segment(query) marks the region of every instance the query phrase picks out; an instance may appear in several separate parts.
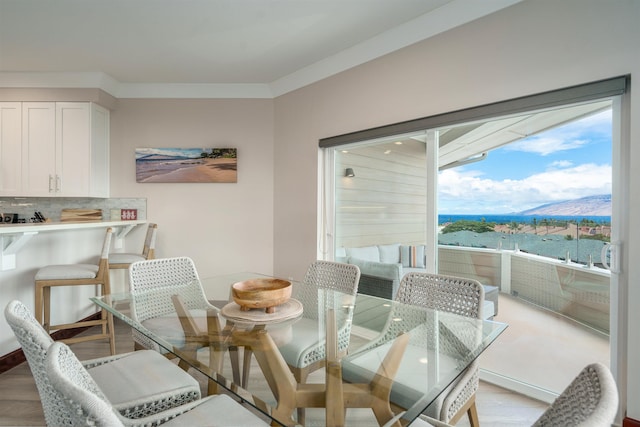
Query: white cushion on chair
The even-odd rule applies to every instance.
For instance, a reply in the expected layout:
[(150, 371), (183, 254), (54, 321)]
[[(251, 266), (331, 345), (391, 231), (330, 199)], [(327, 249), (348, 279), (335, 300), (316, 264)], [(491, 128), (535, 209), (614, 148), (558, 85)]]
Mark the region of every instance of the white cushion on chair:
[(108, 259), (110, 264), (130, 264), (134, 262), (147, 260), (146, 258), (140, 254), (130, 253), (111, 253)]
[(290, 361), (287, 363), (293, 363), (295, 360), (296, 366), (303, 367), (303, 359), (305, 354), (313, 347), (318, 347), (319, 342), (324, 340), (324, 337), (319, 337), (318, 324), (317, 320), (314, 320), (306, 318), (301, 318), (295, 322), (294, 334), (293, 338), (288, 345), (284, 345), (278, 348), (286, 361)]
[[(185, 343), (184, 331), (176, 313), (149, 319), (142, 322), (142, 325), (149, 330), (157, 333), (164, 338), (171, 344), (177, 347), (184, 347)], [(208, 330), (207, 323), (207, 310), (195, 309), (190, 311), (192, 318), (198, 327), (202, 332), (206, 332)]]
[(98, 271), (98, 265), (90, 264), (71, 264), (67, 265), (51, 265), (40, 268), (35, 276), (35, 280), (53, 280), (76, 279), (88, 279), (95, 278)]
[(164, 427), (189, 426), (203, 426), (208, 425), (241, 427), (245, 426), (249, 427), (268, 426), (268, 423), (262, 420), (227, 395), (215, 395), (204, 399), (203, 403), (199, 405), (195, 408), (161, 425)]
[[(452, 372), (456, 372), (459, 361), (454, 358), (444, 355), (435, 356), (433, 351), (409, 343), (402, 358), (402, 368), (398, 372), (394, 380), (391, 393), (390, 400), (401, 407), (410, 408), (428, 391), (433, 387), (438, 385), (437, 381), (429, 372), (430, 367), (427, 362), (432, 363), (438, 363), (440, 373), (446, 378), (450, 377)], [(392, 343), (388, 342), (364, 354), (343, 360), (343, 378), (347, 381), (353, 383), (367, 383), (371, 381), (391, 347)], [(437, 387), (441, 390), (446, 388), (448, 384), (442, 384)], [(428, 384), (428, 378), (435, 382)], [(432, 417), (438, 414), (426, 413)], [(435, 408), (431, 407), (427, 410), (430, 412)]]
[(176, 365), (172, 364), (163, 355), (151, 350), (140, 350), (126, 355), (121, 358), (108, 363), (89, 368), (88, 372), (99, 385), (101, 390), (117, 410), (129, 408), (135, 405), (138, 400), (142, 406), (148, 401), (148, 396), (155, 395), (157, 400), (161, 400), (163, 395), (165, 400), (183, 393), (187, 395), (195, 389), (198, 393), (198, 399), (200, 387), (198, 381)]

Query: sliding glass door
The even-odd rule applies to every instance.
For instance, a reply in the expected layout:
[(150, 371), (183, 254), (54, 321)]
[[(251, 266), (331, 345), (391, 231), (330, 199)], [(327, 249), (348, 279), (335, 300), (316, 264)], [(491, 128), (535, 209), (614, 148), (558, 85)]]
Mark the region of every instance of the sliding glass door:
[[(615, 361), (617, 349), (609, 350), (609, 335), (618, 333), (618, 321), (610, 319), (617, 314), (617, 272), (607, 267), (616, 261), (606, 249), (612, 241), (621, 247), (614, 219), (619, 218), (614, 181), (625, 182), (613, 167), (618, 163), (619, 97), (605, 96), (591, 100), (510, 114), (447, 124), (402, 134), (371, 138), (365, 137), (381, 131), (365, 132), (360, 140), (339, 144), (341, 137), (322, 150), (325, 170), (320, 256), (355, 263), (361, 258), (377, 257), (382, 264), (400, 263), (400, 277), (407, 260), (388, 256), (395, 247), (424, 247), (423, 263), (418, 263), (425, 271), (473, 278), (500, 291), (494, 318), (512, 325), (481, 360), (484, 379), (544, 400), (551, 400), (587, 362), (586, 358), (608, 364), (612, 353)], [(375, 264), (379, 275), (386, 267)], [(560, 324), (543, 322), (561, 320)], [(549, 349), (559, 350), (550, 356)]]
[[(440, 226), (438, 271), (442, 274), (471, 277), (486, 285), (497, 286), (500, 290), (495, 319), (510, 324), (509, 330), (481, 357), (482, 379), (550, 402), (586, 364), (596, 361), (610, 365), (611, 274), (606, 246), (610, 244), (614, 227), (612, 205), (613, 100), (606, 99), (461, 125), (443, 129), (441, 142), (447, 134), (457, 135), (455, 140), (441, 149), (440, 158), (445, 165), (439, 174), (439, 200)], [(464, 156), (451, 156), (458, 150), (465, 151)]]

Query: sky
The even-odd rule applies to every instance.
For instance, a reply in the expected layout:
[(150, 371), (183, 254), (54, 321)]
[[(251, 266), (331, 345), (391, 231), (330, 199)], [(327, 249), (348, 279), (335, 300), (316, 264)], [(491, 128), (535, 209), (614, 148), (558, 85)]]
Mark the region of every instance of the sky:
[(204, 150), (211, 150), (206, 148), (136, 148), (136, 158), (138, 158), (154, 154), (168, 155), (178, 157), (183, 157), (198, 158)]
[(612, 127), (612, 111), (608, 110), (521, 140), (489, 152), (485, 160), (440, 172), (438, 180), (439, 195), (438, 210), (440, 214), (504, 214), (526, 210), (548, 203), (596, 195), (611, 194), (612, 180), (612, 145), (611, 141)]

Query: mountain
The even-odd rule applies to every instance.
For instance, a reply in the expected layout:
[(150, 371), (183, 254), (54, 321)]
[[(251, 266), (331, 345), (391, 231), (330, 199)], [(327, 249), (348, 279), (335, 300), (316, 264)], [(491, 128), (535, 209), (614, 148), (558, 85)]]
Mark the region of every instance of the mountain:
[(177, 156), (158, 154), (150, 154), (148, 155), (142, 156), (136, 159), (137, 161), (160, 160), (181, 160), (192, 159), (192, 158), (184, 156)]
[(581, 215), (588, 216), (611, 216), (612, 209), (611, 200), (611, 194), (605, 195), (590, 196), (577, 199), (551, 203), (542, 205), (535, 208), (523, 211), (518, 213), (520, 215), (548, 215), (577, 216)]

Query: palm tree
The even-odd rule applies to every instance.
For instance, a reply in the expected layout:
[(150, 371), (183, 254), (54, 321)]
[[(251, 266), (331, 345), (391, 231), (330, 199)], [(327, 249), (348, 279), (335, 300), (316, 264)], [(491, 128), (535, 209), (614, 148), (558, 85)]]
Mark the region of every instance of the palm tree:
[(547, 218), (543, 218), (541, 221), (541, 223), (546, 229), (546, 233), (548, 236), (549, 232), (549, 220)]

